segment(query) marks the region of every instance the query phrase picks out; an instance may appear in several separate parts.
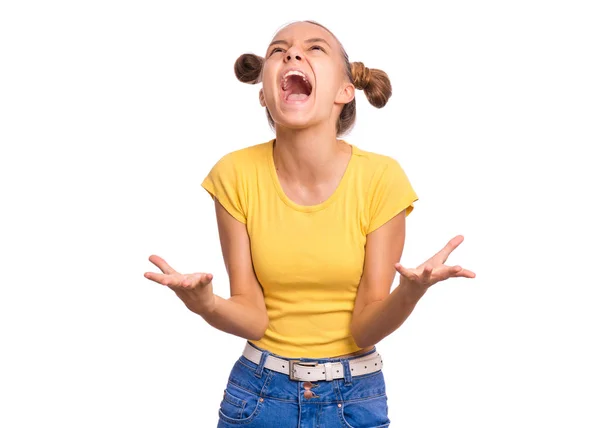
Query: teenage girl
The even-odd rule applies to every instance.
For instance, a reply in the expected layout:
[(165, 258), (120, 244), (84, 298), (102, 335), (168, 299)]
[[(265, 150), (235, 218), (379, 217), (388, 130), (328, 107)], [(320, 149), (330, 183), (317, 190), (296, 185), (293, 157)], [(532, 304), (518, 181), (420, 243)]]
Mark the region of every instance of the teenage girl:
[[(223, 256), (230, 283), (230, 299), (214, 295), (211, 273), (180, 274), (155, 254), (149, 258), (164, 274), (147, 272), (144, 277), (170, 287), (189, 309), (220, 330), (247, 339), (243, 353), (232, 368), (218, 413), (220, 427), (304, 427), (385, 427), (390, 424), (381, 356), (374, 345), (401, 326), (430, 286), (449, 277), (476, 277), (472, 271), (443, 263), (464, 238), (460, 235), (450, 240), (443, 249), (414, 270), (399, 264), (405, 240), (405, 220), (418, 198), (400, 164), (390, 157), (362, 150), (339, 139), (355, 122), (355, 89), (363, 89), (372, 106), (383, 107), (391, 95), (391, 83), (384, 71), (364, 67), (362, 63), (350, 63), (342, 45), (329, 30), (317, 23), (308, 21), (292, 23), (279, 31), (269, 45), (264, 58), (245, 53), (236, 61), (235, 72), (242, 82), (263, 84), (258, 96), (277, 138), (230, 153), (218, 161), (201, 185), (213, 196)], [(400, 272), (400, 284), (390, 293), (395, 273)]]

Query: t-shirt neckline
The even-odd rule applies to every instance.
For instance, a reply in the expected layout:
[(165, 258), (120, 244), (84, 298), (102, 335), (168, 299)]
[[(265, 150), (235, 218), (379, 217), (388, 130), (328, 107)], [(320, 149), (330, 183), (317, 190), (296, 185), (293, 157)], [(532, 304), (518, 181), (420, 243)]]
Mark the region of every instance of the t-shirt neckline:
[(300, 205), (293, 201), (285, 194), (278, 177), (275, 166), (273, 152), (276, 139), (273, 139), (267, 144), (268, 148), (267, 153), (270, 173), (274, 186), (280, 198), (285, 204), (294, 209), (301, 212), (313, 212), (321, 210), (325, 208), (334, 202), (344, 190), (347, 184), (348, 178), (353, 167), (355, 155), (357, 153), (355, 147), (343, 140), (339, 140), (350, 146), (351, 150), (351, 156), (343, 175), (338, 185), (333, 193), (323, 202), (315, 205)]

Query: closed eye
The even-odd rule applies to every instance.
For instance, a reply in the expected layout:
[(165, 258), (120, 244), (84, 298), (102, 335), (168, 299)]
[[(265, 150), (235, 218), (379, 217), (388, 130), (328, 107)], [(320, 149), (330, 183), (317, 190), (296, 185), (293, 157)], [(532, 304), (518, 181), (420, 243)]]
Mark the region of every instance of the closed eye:
[(311, 46), (310, 50), (320, 50), (324, 52), (325, 52), (323, 48), (321, 46), (315, 45), (313, 46)]
[(274, 53), (279, 51), (283, 52), (283, 49), (278, 47), (276, 48), (275, 48), (271, 51), (270, 55), (274, 54)]

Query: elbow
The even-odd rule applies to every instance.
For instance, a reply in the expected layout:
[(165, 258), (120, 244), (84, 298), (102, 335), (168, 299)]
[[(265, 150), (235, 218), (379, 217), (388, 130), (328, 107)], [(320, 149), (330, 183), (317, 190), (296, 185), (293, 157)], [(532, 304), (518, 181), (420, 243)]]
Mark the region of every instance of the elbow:
[(356, 344), (359, 348), (364, 349), (372, 346), (376, 344), (372, 342), (374, 341), (365, 340), (364, 338), (358, 338), (355, 336), (353, 336), (354, 340)]
[(354, 336), (354, 341), (357, 346), (358, 347), (362, 349), (366, 348), (367, 347), (363, 342), (359, 340), (355, 337)]
[(359, 348), (363, 349), (368, 347), (374, 345), (373, 341), (368, 339), (365, 335), (365, 334), (355, 327), (351, 325), (351, 335), (355, 343)]

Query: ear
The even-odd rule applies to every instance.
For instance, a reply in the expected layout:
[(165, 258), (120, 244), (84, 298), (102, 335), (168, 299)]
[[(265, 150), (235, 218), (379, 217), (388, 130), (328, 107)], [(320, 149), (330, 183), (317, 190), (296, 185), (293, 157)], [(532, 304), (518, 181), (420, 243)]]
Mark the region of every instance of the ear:
[(266, 107), (266, 103), (265, 101), (263, 89), (261, 88), (259, 92), (259, 100), (262, 107)]
[(335, 100), (336, 103), (342, 104), (346, 104), (350, 102), (354, 99), (355, 95), (355, 89), (354, 85), (349, 82), (345, 82), (341, 88)]

